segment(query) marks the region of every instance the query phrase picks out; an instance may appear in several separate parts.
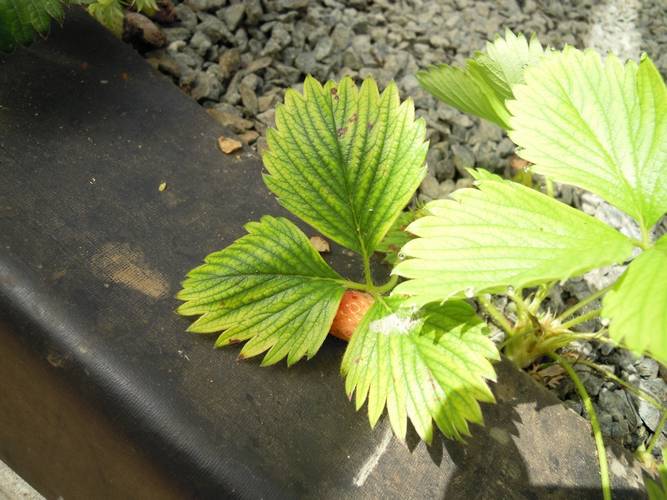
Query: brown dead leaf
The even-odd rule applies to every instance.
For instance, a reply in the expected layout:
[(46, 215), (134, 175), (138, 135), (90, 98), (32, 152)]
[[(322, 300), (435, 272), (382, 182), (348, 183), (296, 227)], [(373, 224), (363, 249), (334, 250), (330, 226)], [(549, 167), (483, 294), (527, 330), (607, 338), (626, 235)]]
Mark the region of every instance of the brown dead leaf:
[(319, 236), (314, 236), (310, 238), (310, 242), (317, 251), (321, 253), (326, 253), (330, 252), (330, 246), (327, 240)]
[(514, 170), (520, 171), (525, 169), (529, 167), (530, 163), (522, 158), (516, 155), (512, 155), (510, 159), (510, 167)]
[(242, 143), (235, 139), (229, 138), (221, 135), (218, 139), (218, 144), (221, 151), (226, 154), (230, 154), (242, 148)]

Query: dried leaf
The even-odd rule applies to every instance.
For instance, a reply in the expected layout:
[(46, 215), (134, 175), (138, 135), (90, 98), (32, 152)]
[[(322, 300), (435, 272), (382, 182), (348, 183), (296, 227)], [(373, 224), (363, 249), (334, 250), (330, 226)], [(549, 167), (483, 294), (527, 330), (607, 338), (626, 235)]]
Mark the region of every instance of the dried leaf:
[(230, 154), (242, 148), (242, 143), (237, 140), (223, 136), (218, 137), (218, 145), (222, 152), (226, 154)]
[(310, 238), (310, 242), (317, 251), (321, 253), (326, 253), (330, 252), (330, 246), (328, 241), (323, 238), (319, 236), (314, 236)]

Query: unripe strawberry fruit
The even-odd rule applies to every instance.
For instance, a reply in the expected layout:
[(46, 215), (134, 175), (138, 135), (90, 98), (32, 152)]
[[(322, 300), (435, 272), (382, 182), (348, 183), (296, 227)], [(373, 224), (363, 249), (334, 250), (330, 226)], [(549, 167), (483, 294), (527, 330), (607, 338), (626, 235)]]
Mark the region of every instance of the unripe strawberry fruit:
[(334, 336), (346, 341), (349, 341), (354, 331), (367, 311), (372, 306), (374, 299), (371, 295), (363, 292), (347, 290), (343, 295), (337, 312), (331, 326), (330, 333)]

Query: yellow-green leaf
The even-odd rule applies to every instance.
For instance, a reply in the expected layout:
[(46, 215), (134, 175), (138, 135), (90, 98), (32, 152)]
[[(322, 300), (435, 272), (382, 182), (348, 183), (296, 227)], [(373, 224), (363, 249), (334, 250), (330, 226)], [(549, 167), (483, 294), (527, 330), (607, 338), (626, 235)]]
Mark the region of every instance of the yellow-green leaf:
[(667, 210), (667, 92), (664, 82), (651, 60), (645, 55), (639, 65), (632, 61), (622, 64), (616, 56), (610, 55), (603, 61), (594, 50), (581, 51), (567, 46), (563, 52), (544, 59), (526, 71), (526, 84), (513, 87), (516, 100), (507, 103), (512, 114), (510, 138), (521, 148), (519, 155), (533, 163), (532, 170), (556, 181), (581, 187), (598, 195), (636, 219), (647, 232)]
[(630, 257), (633, 246), (628, 238), (600, 221), (539, 192), (481, 171), (473, 171), (479, 187), (455, 191), (450, 200), (435, 200), (425, 207), (430, 214), (415, 221), (406, 229), (418, 236), (403, 247), (402, 252), (405, 259), (396, 266), (393, 272), (409, 279), (396, 287), (393, 293), (418, 296), (416, 301), (422, 303), (447, 299), (453, 296), (471, 296), (484, 292), (500, 292), (510, 286), (518, 288), (579, 275), (593, 268), (620, 262)]
[(289, 366), (304, 357), (311, 358), (318, 350), (326, 337), (345, 289), (343, 279), (327, 265), (302, 232), (287, 219), (265, 216), (258, 222), (251, 222), (245, 226), (249, 234), (241, 238), (228, 247), (206, 257), (205, 264), (191, 271), (177, 297), (184, 302), (177, 311), (183, 315), (202, 315), (188, 330), (197, 333), (213, 333), (222, 331), (216, 343), (217, 347), (248, 340), (241, 352), (241, 357), (250, 357), (268, 351), (263, 360), (263, 365), (273, 364), (286, 357)]
[(485, 324), (475, 315), (470, 305), (462, 301), (454, 301), (443, 304), (430, 304), (420, 311), (405, 306), (404, 298), (391, 297), (376, 301), (357, 328), (344, 355), (341, 369), (346, 378), (344, 388), (351, 399), (354, 392), (357, 410), (367, 401), (369, 421), (374, 426), (386, 407), (394, 433), (401, 439), (405, 438), (408, 417), (423, 441), (430, 443), (433, 435), (433, 420), (445, 436), (458, 439), (469, 434), (469, 422), (482, 423), (483, 419), (478, 401), (493, 402), (494, 398), (485, 381), (495, 379), (495, 373), (489, 360), (499, 359), (494, 343), (488, 339)]
[(609, 331), (611, 338), (623, 344), (638, 354), (648, 353), (667, 366), (667, 235), (659, 239), (654, 246), (637, 257), (604, 298), (602, 316), (610, 320)]
[(293, 90), (287, 90), (284, 104), (276, 109), (276, 128), (268, 131), (268, 149), (262, 157), (268, 173), (265, 177), (266, 184), (277, 196), (281, 204), (329, 238), (365, 256), (371, 255), (410, 199), (424, 176), (426, 149), (424, 120), (415, 120), (412, 100), (400, 102), (396, 85), (392, 82), (381, 95), (374, 81), (366, 78), (359, 90), (349, 77), (323, 86), (309, 76), (305, 81), (303, 95)]

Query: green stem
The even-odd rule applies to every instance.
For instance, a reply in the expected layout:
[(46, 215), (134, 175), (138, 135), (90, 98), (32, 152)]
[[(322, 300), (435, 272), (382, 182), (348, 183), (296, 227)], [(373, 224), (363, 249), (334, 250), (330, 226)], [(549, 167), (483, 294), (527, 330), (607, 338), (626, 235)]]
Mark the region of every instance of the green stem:
[(611, 500), (611, 490), (606, 451), (603, 440), (600, 425), (590, 397), (579, 377), (575, 371), (569, 363), (555, 353), (549, 355), (561, 365), (571, 378), (582, 400), (584, 406), (590, 417), (592, 429), (598, 453), (602, 492), (604, 500)]
[(389, 281), (382, 285), (374, 287), (374, 291), (379, 294), (382, 294), (391, 290), (394, 288), (398, 281), (398, 275), (391, 275)]
[(601, 331), (597, 332), (576, 332), (569, 335), (572, 340), (583, 340), (588, 341), (593, 340), (599, 342), (606, 343), (618, 347), (618, 343), (609, 338), (602, 336), (603, 333), (606, 332), (606, 329), (602, 329)]
[(660, 411), (663, 415), (667, 415), (667, 408), (665, 407), (659, 402), (649, 393), (627, 382), (605, 369), (595, 363), (583, 359), (579, 359), (574, 363), (587, 366), (597, 371), (614, 382), (624, 387), (634, 395), (643, 399)]
[(347, 289), (355, 290), (359, 290), (363, 291), (368, 292), (370, 291), (370, 287), (366, 284), (364, 283), (360, 283), (348, 280), (345, 280), (341, 281), (337, 281), (340, 283)]
[(640, 221), (640, 226), (641, 234), (642, 238), (640, 247), (645, 250), (649, 249), (652, 245), (651, 245), (649, 229), (644, 224), (643, 220)]
[(605, 287), (590, 295), (584, 299), (580, 301), (560, 314), (556, 319), (561, 322), (571, 316), (579, 310), (590, 303), (596, 300), (605, 294), (612, 288), (614, 284), (612, 284)]
[(549, 197), (554, 198), (554, 186), (553, 182), (550, 178), (546, 177), (545, 179), (546, 189), (546, 193)]
[(364, 283), (359, 283), (354, 281), (348, 280), (338, 280), (337, 282), (343, 285), (347, 289), (364, 291), (364, 292), (377, 294), (379, 295), (389, 291), (394, 288), (398, 281), (398, 275), (392, 275), (388, 281), (384, 284), (379, 286), (371, 285)]
[(515, 292), (506, 292), (507, 296), (515, 303), (517, 307), (517, 311), (521, 319), (527, 319), (531, 314), (529, 308), (522, 296), (522, 292), (523, 291), (519, 290)]
[(652, 454), (654, 448), (661, 434), (667, 420), (667, 412), (663, 412), (661, 419), (658, 425), (654, 434), (649, 442), (648, 446), (646, 451), (649, 455)]
[(544, 300), (548, 295), (550, 291), (556, 282), (551, 282), (540, 285), (538, 289), (533, 296), (533, 298), (528, 306), (529, 311), (533, 314), (537, 314), (538, 309)]
[(480, 295), (477, 300), (487, 313), (505, 332), (508, 336), (512, 336), (514, 332), (512, 327), (509, 322), (505, 317), (490, 301), (485, 295)]
[(599, 317), (600, 313), (601, 313), (601, 309), (596, 309), (587, 312), (562, 324), (561, 326), (566, 329), (570, 329), (572, 327), (585, 322), (589, 320), (594, 318)]

